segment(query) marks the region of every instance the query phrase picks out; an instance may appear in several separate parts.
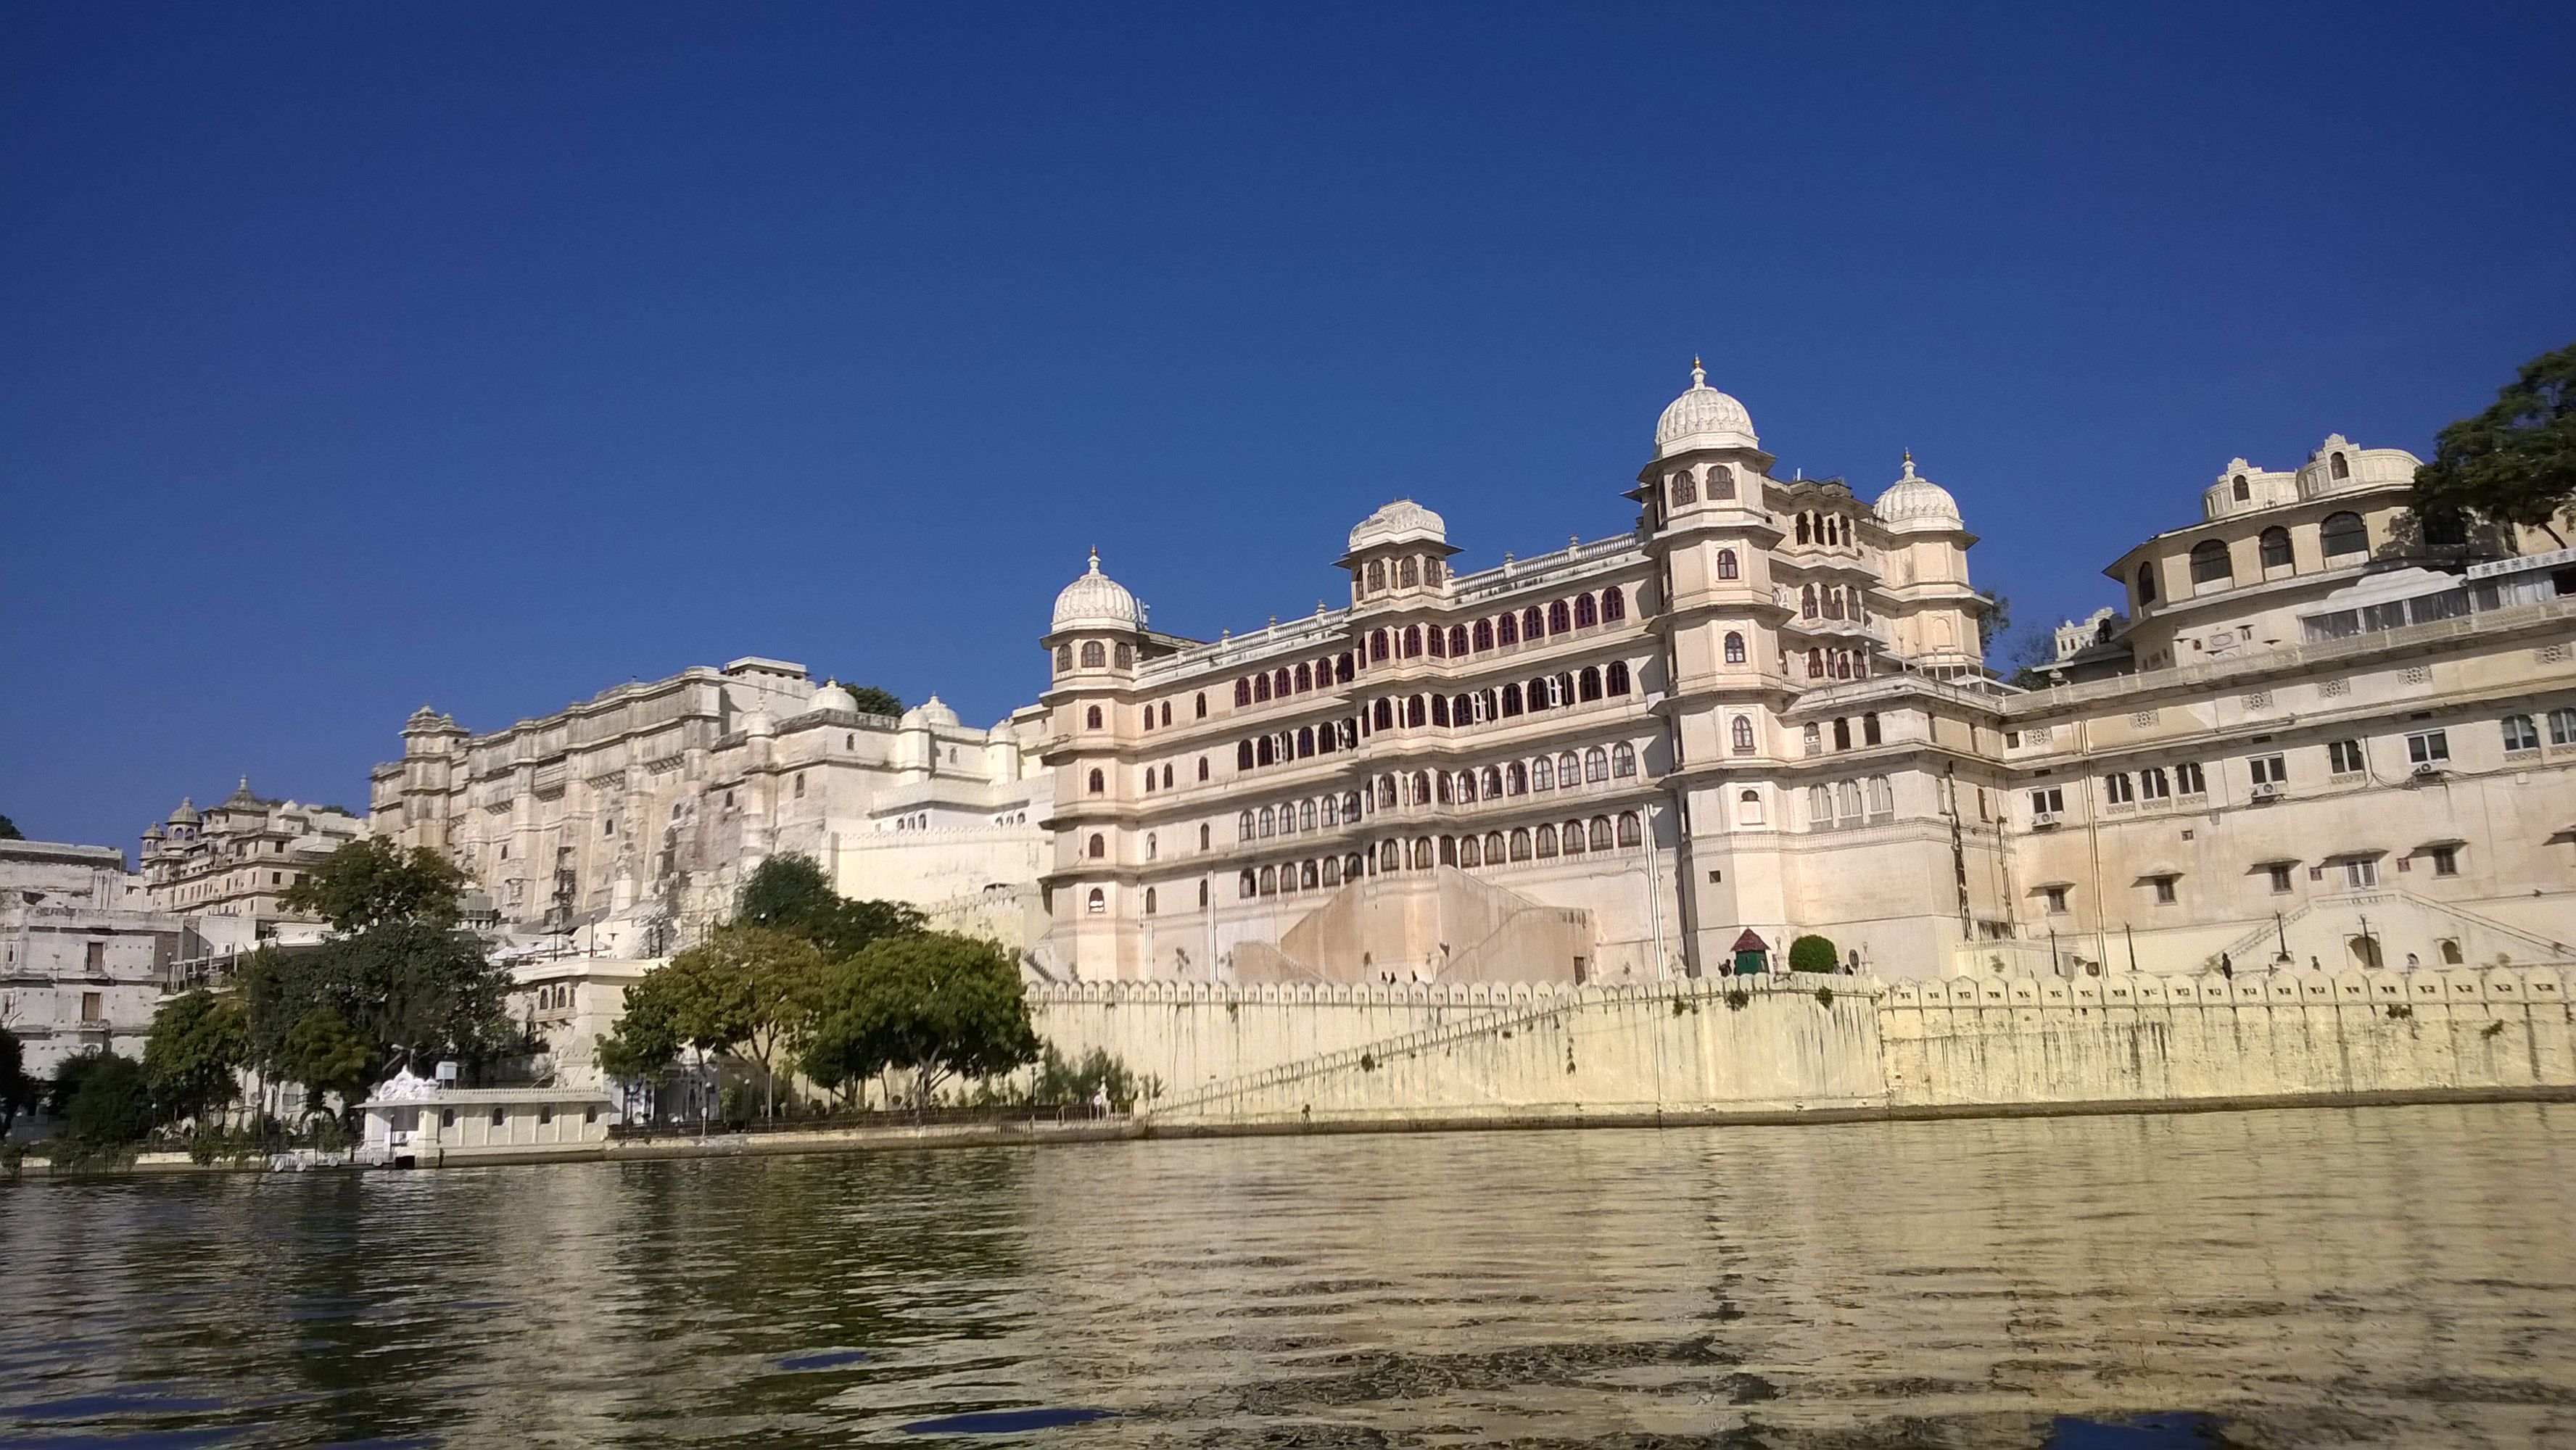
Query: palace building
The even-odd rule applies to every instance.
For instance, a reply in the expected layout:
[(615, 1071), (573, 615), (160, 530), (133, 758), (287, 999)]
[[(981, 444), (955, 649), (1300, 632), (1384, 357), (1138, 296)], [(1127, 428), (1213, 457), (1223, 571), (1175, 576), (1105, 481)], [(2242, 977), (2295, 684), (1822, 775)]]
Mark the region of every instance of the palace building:
[(1463, 573), (1438, 513), (1400, 499), (1355, 526), (1340, 560), (1349, 603), (1210, 643), (1152, 630), (1134, 596), (1093, 564), (1055, 601), (1040, 750), (1053, 778), (1039, 971), (1056, 977), (1332, 982), (1640, 979), (1779, 963), (1796, 935), (1825, 935), (1848, 965), (1898, 977), (2028, 968), (2068, 974), (2266, 964), (2538, 959), (2562, 953), (2576, 853), (2576, 555), (2532, 557), (2537, 537), (2440, 537), (2405, 511), (2414, 457), (2333, 438), (2292, 473), (2231, 463), (2193, 525), (2152, 538), (2111, 565), (2129, 608), (2061, 631), (2058, 661), (2009, 684), (1984, 667), (1981, 635), (1993, 603), (1970, 582), (1970, 535), (1954, 498), (1913, 465), (1866, 503), (1839, 480), (1777, 479), (1745, 408), (1694, 370), (1692, 385), (1661, 414), (1628, 533)]

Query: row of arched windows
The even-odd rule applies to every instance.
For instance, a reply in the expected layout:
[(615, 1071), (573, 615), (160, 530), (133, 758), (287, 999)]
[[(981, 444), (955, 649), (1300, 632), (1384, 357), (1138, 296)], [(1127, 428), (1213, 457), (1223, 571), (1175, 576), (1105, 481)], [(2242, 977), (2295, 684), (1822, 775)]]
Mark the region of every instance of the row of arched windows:
[[(1337, 887), (1370, 871), (1426, 870), (1445, 865), (1473, 869), (1642, 846), (1642, 820), (1636, 811), (1601, 815), (1477, 835), (1395, 838), (1380, 841), (1372, 852), (1242, 869), (1237, 877), (1240, 900)], [(1152, 911), (1150, 889), (1147, 910)]]
[(1612, 585), (1596, 596), (1586, 593), (1475, 621), (1446, 627), (1413, 625), (1372, 631), (1367, 645), (1371, 662), (1424, 656), (1453, 658), (1626, 620), (1629, 612), (1623, 589)]
[(1807, 674), (1810, 679), (1844, 679), (1865, 678), (1869, 675), (1867, 651), (1852, 649), (1823, 650), (1819, 647), (1807, 650)]
[[(1108, 647), (1098, 639), (1081, 642), (1079, 655), (1083, 669), (1099, 669), (1107, 667), (1112, 656)], [(1055, 667), (1059, 673), (1072, 670), (1075, 658), (1074, 645), (1061, 643), (1055, 650)], [(1115, 668), (1122, 670), (1133, 668), (1134, 648), (1124, 641), (1114, 646)]]
[[(2367, 524), (2358, 513), (2340, 510), (2321, 520), (2319, 538), (2321, 555), (2328, 565), (2351, 556), (2368, 554), (2370, 543)], [(2233, 582), (2233, 555), (2229, 544), (2223, 539), (2205, 539), (2191, 548), (2188, 562), (2190, 577), (2195, 587)], [(2264, 572), (2295, 566), (2295, 555), (2291, 535), (2285, 527), (2276, 525), (2263, 529), (2257, 539), (2258, 565)], [(2139, 604), (2154, 603), (2159, 597), (2159, 564), (2151, 559), (2139, 566), (2133, 579)], [(2438, 540), (2427, 529), (2427, 542), (2440, 545), (2460, 540), (2456, 528)]]
[(1455, 696), (1422, 695), (1374, 700), (1365, 717), (1376, 731), (1428, 725), (1448, 727), (1474, 725), (1567, 705), (1625, 696), (1632, 690), (1632, 675), (1625, 661), (1614, 661), (1605, 667), (1591, 667)]
[(1358, 790), (1243, 811), (1239, 817), (1239, 840), (1247, 841), (1335, 827), (1346, 822), (1355, 823), (1361, 818), (1364, 797)]
[(1237, 742), (1237, 770), (1247, 771), (1356, 746), (1360, 733), (1359, 721), (1343, 719), (1276, 733)]
[(1848, 545), (1857, 541), (1852, 520), (1838, 513), (1826, 512), (1804, 512), (1797, 515), (1794, 526), (1794, 539), (1797, 544)]
[(1351, 682), (1355, 674), (1355, 657), (1349, 651), (1336, 656), (1323, 658), (1237, 679), (1234, 685), (1234, 704), (1239, 707), (1309, 692), (1316, 688)]
[(1373, 593), (1387, 589), (1391, 579), (1395, 587), (1408, 588), (1428, 584), (1437, 586), (1445, 575), (1445, 561), (1437, 555), (1401, 557), (1390, 570), (1388, 560), (1380, 559), (1369, 561), (1363, 576), (1362, 593)]
[[(1808, 817), (1810, 829), (1819, 830), (1890, 819), (1894, 811), (1892, 784), (1887, 776), (1871, 776), (1865, 782), (1849, 780), (1810, 786), (1808, 794)], [(1864, 817), (1864, 793), (1867, 813)]]
[[(1156, 727), (1158, 710), (1156, 703), (1148, 702), (1142, 709), (1142, 722), (1145, 729), (1150, 730)], [(1203, 719), (1208, 715), (1207, 697), (1203, 691), (1195, 695), (1195, 717)], [(1168, 728), (1172, 723), (1171, 703), (1165, 700), (1159, 704), (1159, 724)]]
[(1865, 623), (1868, 617), (1864, 601), (1864, 591), (1857, 585), (1824, 585), (1806, 584), (1801, 591), (1801, 617), (1810, 620), (1820, 618), (1838, 620), (1847, 618)]
[[(1668, 477), (1668, 507), (1679, 507), (1697, 502), (1700, 496), (1700, 486), (1691, 469), (1683, 468)], [(1738, 495), (1734, 471), (1726, 464), (1708, 465), (1705, 476), (1706, 497), (1713, 501), (1733, 499)]]

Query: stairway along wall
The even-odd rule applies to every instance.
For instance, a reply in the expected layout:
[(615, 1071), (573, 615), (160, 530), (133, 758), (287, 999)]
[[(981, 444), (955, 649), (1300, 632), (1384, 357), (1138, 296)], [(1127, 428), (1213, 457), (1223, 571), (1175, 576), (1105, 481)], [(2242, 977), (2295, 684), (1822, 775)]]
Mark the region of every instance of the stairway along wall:
[(2084, 1103), (2152, 1105), (2221, 1099), (2335, 1099), (2393, 1093), (2576, 1091), (2576, 1034), (2565, 967), (2246, 977), (1981, 978), (1892, 984), (1840, 976), (1578, 987), (1541, 984), (1366, 986), (1121, 983), (1031, 988), (1040, 1033), (1069, 1055), (1099, 1047), (1157, 1083), (1140, 1112), (1173, 1123), (1301, 1122), (1349, 1126), (1710, 1116), (1842, 1110), (1906, 1112)]

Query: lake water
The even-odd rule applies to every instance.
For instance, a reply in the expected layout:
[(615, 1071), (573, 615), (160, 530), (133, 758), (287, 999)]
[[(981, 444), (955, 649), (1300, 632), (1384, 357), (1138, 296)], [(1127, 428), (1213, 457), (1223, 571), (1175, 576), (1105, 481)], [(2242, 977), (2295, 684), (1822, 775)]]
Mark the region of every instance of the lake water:
[(0, 1187), (0, 1443), (872, 1444), (1246, 1446), (2156, 1446), (2576, 1444), (2576, 1108), (2513, 1105), (1819, 1127), (1336, 1136), (317, 1176), (221, 1176)]

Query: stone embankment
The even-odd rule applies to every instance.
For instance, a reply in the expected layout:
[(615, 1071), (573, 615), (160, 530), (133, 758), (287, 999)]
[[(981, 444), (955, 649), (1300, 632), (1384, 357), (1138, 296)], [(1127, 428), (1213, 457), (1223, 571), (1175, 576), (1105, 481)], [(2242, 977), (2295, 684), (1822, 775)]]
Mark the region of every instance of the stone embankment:
[(1801, 1120), (2576, 1096), (2576, 1026), (2566, 965), (2519, 968), (2219, 977), (1997, 978), (1886, 982), (1835, 975), (1603, 986), (1222, 986), (1174, 983), (1094, 984), (1033, 989), (1040, 1032), (1069, 1055), (1102, 1048), (1161, 1088), (1141, 1109), (1153, 1132)]

